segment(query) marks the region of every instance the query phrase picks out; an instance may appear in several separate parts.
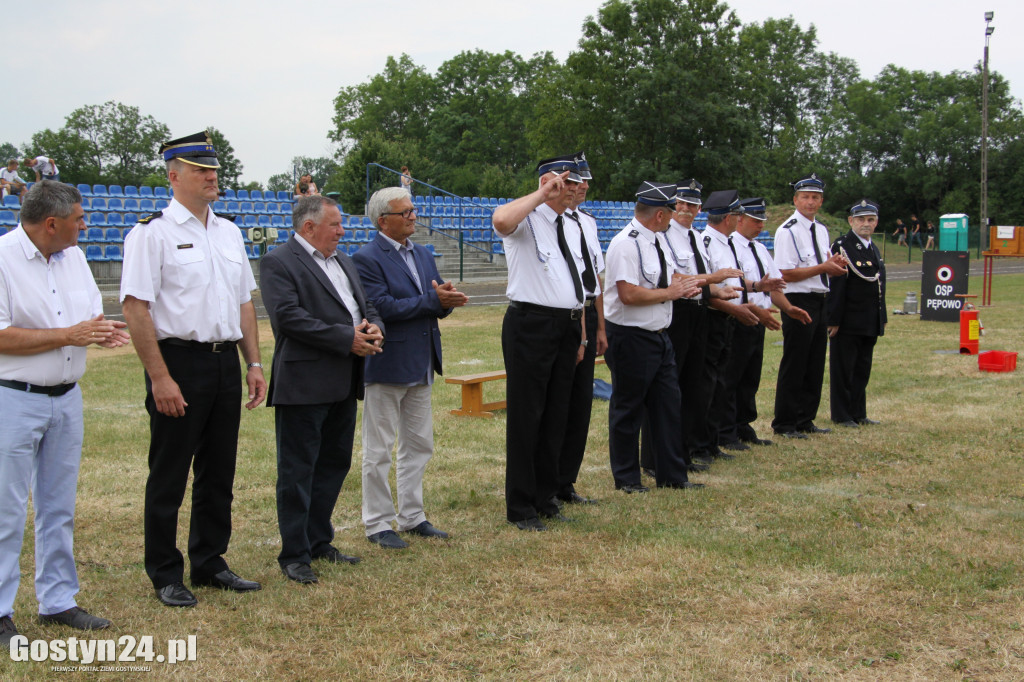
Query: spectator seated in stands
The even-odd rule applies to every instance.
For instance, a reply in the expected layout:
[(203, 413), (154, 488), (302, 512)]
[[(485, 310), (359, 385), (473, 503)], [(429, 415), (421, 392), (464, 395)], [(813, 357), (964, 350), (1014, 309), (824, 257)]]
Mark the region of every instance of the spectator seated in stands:
[(27, 168), (31, 168), (35, 174), (35, 181), (38, 182), (44, 180), (60, 181), (59, 172), (54, 160), (45, 156), (39, 156), (34, 158), (26, 158), (23, 163)]
[(17, 158), (13, 158), (8, 161), (6, 168), (0, 171), (0, 187), (3, 195), (12, 195), (20, 197), (24, 196), (27, 190), (27, 183), (18, 175), (17, 170), (19, 166), (19, 162)]
[(300, 178), (295, 188), (295, 197), (320, 195), (317, 185), (313, 182), (311, 174), (303, 174)]

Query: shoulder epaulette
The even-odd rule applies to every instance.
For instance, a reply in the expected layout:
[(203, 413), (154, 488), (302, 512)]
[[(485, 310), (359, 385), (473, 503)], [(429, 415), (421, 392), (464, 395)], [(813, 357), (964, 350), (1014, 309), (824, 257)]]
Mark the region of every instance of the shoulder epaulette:
[(784, 229), (789, 228), (798, 223), (798, 222), (797, 218), (791, 218), (790, 220), (781, 226)]
[(162, 216), (162, 210), (161, 210), (139, 219), (137, 224), (147, 224), (154, 219)]
[(581, 208), (577, 208), (578, 212), (585, 214), (596, 220), (596, 216), (595, 216), (590, 212)]
[(639, 230), (633, 229), (628, 234), (628, 236), (632, 238), (636, 238), (639, 234)]

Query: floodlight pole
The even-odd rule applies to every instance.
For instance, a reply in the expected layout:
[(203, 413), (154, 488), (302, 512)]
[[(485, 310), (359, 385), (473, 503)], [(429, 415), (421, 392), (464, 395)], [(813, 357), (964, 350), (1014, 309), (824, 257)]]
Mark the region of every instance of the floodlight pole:
[(985, 12), (985, 20), (986, 24), (983, 63), (982, 121), (981, 172), (980, 223), (979, 251), (987, 251), (989, 247), (988, 204), (988, 115), (989, 71), (988, 67), (989, 55), (989, 39), (995, 28), (990, 25), (995, 12)]

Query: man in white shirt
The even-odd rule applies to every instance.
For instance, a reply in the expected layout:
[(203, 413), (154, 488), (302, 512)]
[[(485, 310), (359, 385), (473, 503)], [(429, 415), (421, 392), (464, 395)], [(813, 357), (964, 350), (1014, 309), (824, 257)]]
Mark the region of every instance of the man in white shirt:
[(113, 349), (129, 342), (124, 323), (103, 319), (101, 296), (82, 251), (76, 247), (79, 231), (85, 228), (80, 192), (69, 186), (44, 180), (31, 188), (22, 204), (19, 227), (0, 238), (0, 415), (0, 572), (0, 646), (8, 646), (17, 633), (11, 616), (20, 577), (19, 562), (30, 491), (35, 513), (36, 592), (40, 623), (61, 623), (83, 631), (109, 627), (111, 621), (91, 615), (76, 605), (78, 582), (73, 550), (75, 500), (83, 436), (82, 394), (77, 382), (86, 369), (86, 347), (95, 344)]
[(820, 403), (827, 346), (826, 315), (826, 295), (829, 290), (828, 276), (838, 276), (847, 273), (845, 259), (839, 254), (830, 255), (828, 227), (816, 220), (816, 214), (821, 208), (825, 183), (813, 173), (793, 183), (795, 213), (774, 233), (775, 260), (786, 282), (787, 298), (810, 315), (812, 321), (805, 325), (789, 317), (782, 319), (783, 351), (777, 382), (773, 428), (776, 434), (791, 438), (806, 438), (808, 433), (828, 433), (830, 429), (820, 428), (813, 423)]
[(167, 606), (191, 607), (198, 601), (183, 583), (184, 560), (177, 546), (178, 513), (192, 469), (194, 476), (188, 549), (193, 586), (210, 586), (241, 592), (261, 589), (258, 582), (244, 580), (230, 570), (224, 558), (231, 534), (231, 505), (241, 404), (239, 390), (241, 382), (237, 346), (247, 363), (248, 410), (262, 404), (267, 388), (260, 357), (255, 310), (250, 295), (256, 284), (237, 225), (215, 214), (209, 204), (218, 199), (217, 154), (205, 132), (164, 143), (160, 149), (175, 196), (167, 208), (141, 220), (126, 236), (120, 299), (133, 336), (135, 349), (144, 367), (151, 435), (144, 513), (145, 533), (145, 566), (160, 602)]
[(648, 415), (654, 445), (656, 482), (659, 488), (694, 488), (703, 486), (688, 481), (680, 421), (681, 397), (673, 348), (667, 332), (672, 320), (672, 302), (680, 298), (699, 294), (707, 279), (682, 275), (668, 256), (668, 248), (663, 234), (668, 227), (676, 204), (676, 185), (646, 181), (638, 188), (634, 219), (610, 242), (606, 258), (606, 280), (604, 294), (605, 323), (608, 340), (606, 360), (612, 374), (613, 392), (609, 407), (609, 456), (616, 489), (628, 494), (648, 492), (648, 488), (642, 484), (639, 457), (639, 438), (644, 414)]
[(60, 181), (59, 171), (53, 159), (45, 156), (37, 156), (39, 157), (25, 159), (24, 163), (26, 167), (31, 168), (35, 174), (35, 178), (37, 182), (44, 179), (47, 180)]
[(27, 183), (18, 175), (17, 170), (19, 166), (19, 160), (13, 158), (8, 161), (7, 165), (4, 169), (0, 169), (0, 195), (10, 195), (24, 197), (27, 190)]

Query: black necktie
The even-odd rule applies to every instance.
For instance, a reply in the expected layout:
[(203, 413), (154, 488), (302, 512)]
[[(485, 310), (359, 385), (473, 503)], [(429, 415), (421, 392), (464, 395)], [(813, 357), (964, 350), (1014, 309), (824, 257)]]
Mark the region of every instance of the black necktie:
[(667, 271), (667, 267), (664, 254), (656, 235), (654, 243), (658, 256), (660, 268), (660, 272), (657, 285), (658, 288), (667, 288), (668, 284)]
[[(692, 228), (689, 231), (689, 237), (693, 254), (695, 261), (698, 274), (702, 275), (707, 273), (702, 257), (699, 251), (695, 234)], [(710, 300), (710, 285), (705, 285), (702, 289), (701, 299), (706, 305)]]
[(590, 253), (577, 212), (573, 211), (570, 215), (580, 228), (580, 248), (583, 255), (585, 266), (585, 270), (582, 276), (582, 283), (587, 292), (591, 292), (596, 291), (597, 284), (595, 271), (591, 260)]
[[(741, 288), (741, 300), (743, 304), (748, 303), (748, 295), (746, 289), (745, 279), (740, 275), (739, 280)], [(727, 240), (735, 261), (737, 269), (743, 270), (739, 262), (731, 235)]]
[[(823, 263), (822, 259), (820, 249), (816, 239), (815, 228), (816, 222), (812, 221), (810, 229), (811, 238), (813, 246), (814, 253), (818, 263), (819, 264)], [(823, 273), (819, 275), (822, 283), (827, 288), (829, 284), (827, 276)]]
[(764, 278), (766, 273), (762, 263), (758, 255), (755, 244), (752, 240), (749, 244), (749, 247), (754, 257), (759, 272), (760, 278)]
[(559, 214), (556, 218), (556, 226), (558, 246), (570, 272), (577, 301), (582, 303), (584, 299), (582, 286), (579, 275), (575, 266), (574, 260), (566, 241), (563, 226), (563, 217)]

